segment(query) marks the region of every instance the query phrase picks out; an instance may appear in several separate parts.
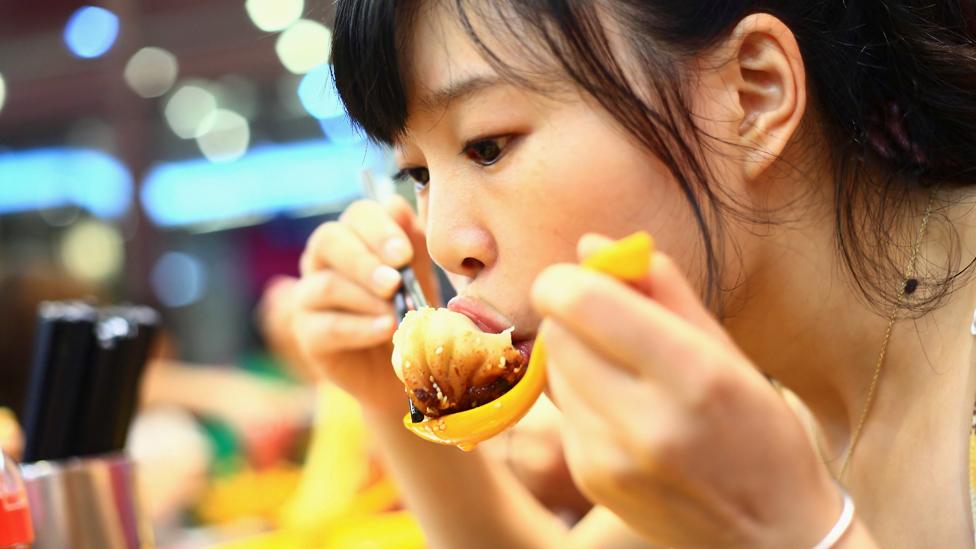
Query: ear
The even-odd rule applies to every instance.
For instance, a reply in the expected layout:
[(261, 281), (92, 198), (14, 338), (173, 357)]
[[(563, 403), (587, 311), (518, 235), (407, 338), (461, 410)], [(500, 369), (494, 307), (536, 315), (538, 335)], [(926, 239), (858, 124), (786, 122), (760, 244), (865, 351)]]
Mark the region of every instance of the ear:
[(745, 180), (754, 180), (767, 170), (782, 152), (799, 127), (805, 111), (807, 100), (805, 70), (800, 51), (792, 31), (777, 18), (769, 14), (753, 14), (740, 21), (731, 34), (722, 50), (733, 54), (726, 67), (727, 81), (733, 88), (738, 128), (735, 134), (743, 152), (741, 168)]

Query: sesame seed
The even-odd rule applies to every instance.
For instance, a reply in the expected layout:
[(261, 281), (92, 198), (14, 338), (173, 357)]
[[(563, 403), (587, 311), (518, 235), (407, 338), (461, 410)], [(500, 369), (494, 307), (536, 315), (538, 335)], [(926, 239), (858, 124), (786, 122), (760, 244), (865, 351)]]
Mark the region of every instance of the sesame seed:
[(444, 350), (443, 346), (438, 346), (435, 351), (435, 354), (438, 355), (442, 354), (444, 351)]
[(503, 369), (506, 367), (506, 358), (503, 356), (501, 356), (499, 362), (499, 367)]

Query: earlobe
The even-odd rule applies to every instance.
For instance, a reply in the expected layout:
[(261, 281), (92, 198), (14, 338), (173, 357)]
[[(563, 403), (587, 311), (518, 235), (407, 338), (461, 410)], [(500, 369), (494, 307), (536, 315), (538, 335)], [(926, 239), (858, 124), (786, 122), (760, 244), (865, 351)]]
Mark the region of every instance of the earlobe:
[(734, 64), (738, 72), (736, 80), (740, 117), (738, 135), (743, 152), (742, 174), (749, 180), (755, 179), (764, 172), (783, 151), (799, 126), (804, 114), (806, 102), (805, 72), (798, 46), (792, 33), (781, 21), (769, 14), (753, 14), (739, 22), (730, 39), (736, 41)]

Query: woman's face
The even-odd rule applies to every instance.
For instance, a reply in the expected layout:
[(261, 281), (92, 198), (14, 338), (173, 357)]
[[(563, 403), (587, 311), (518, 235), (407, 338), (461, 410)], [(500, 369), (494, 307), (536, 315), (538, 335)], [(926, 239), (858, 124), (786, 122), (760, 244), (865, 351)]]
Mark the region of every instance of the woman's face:
[(536, 275), (549, 264), (576, 261), (576, 244), (583, 233), (594, 232), (617, 238), (643, 228), (651, 233), (660, 248), (674, 256), (687, 270), (699, 246), (698, 232), (691, 211), (664, 165), (616, 126), (608, 113), (574, 93), (544, 96), (504, 83), (477, 51), (449, 11), (434, 8), (418, 17), (407, 59), (410, 72), (407, 79), (409, 115), (406, 134), (397, 147), (397, 166), (422, 180), (429, 172), (429, 183), (418, 183), (418, 203), (431, 257), (448, 273), (468, 311), (486, 317), (501, 315), (516, 326), (515, 340), (532, 338), (540, 321), (527, 298)]

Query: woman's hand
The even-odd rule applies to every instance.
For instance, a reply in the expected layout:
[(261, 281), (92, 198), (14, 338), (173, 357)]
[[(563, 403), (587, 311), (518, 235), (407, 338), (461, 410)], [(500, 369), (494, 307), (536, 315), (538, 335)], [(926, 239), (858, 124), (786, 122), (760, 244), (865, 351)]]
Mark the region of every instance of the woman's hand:
[[(799, 421), (763, 376), (737, 348), (718, 322), (712, 317), (670, 258), (655, 252), (648, 277), (632, 286), (573, 265), (553, 265), (539, 276), (533, 289), (533, 303), (546, 318), (543, 326), (549, 358), (550, 390), (564, 415), (563, 436), (569, 465), (576, 482), (589, 497), (612, 510), (632, 527), (662, 546), (733, 547), (811, 547), (825, 535), (841, 512), (841, 498), (825, 467), (821, 464)], [(593, 236), (583, 238), (578, 250), (582, 258), (609, 241)]]
[(366, 200), (355, 202), (335, 221), (323, 224), (311, 236), (301, 261), (301, 278), (295, 290), (297, 309), (293, 322), (297, 341), (306, 359), (328, 378), (369, 408), (399, 413), (407, 410), (403, 385), (396, 379), (391, 363), (391, 340), (395, 325), (391, 297), (402, 281), (396, 269), (411, 264), (430, 301), (436, 293), (436, 283), (422, 230), (408, 204), (397, 196), (384, 205)]

